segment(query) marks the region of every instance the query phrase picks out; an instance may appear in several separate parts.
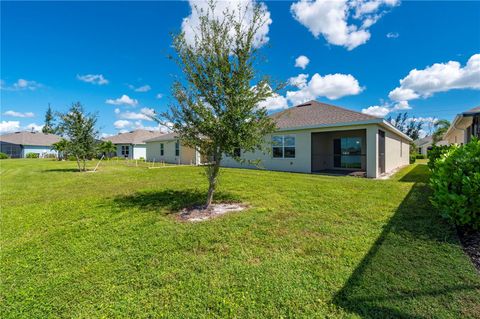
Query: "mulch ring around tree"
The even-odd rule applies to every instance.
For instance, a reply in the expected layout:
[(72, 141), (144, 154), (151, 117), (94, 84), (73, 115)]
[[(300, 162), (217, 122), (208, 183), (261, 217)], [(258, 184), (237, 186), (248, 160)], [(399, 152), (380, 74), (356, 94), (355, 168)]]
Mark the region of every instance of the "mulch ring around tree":
[(177, 216), (178, 220), (182, 221), (193, 222), (199, 222), (204, 221), (218, 217), (229, 213), (240, 212), (245, 210), (249, 207), (245, 204), (233, 203), (218, 203), (216, 204), (211, 204), (209, 208), (205, 210), (204, 206), (195, 206), (188, 208), (183, 209)]
[(457, 227), (457, 232), (462, 245), (463, 249), (470, 258), (477, 269), (480, 273), (480, 231), (473, 231), (473, 230), (460, 227)]

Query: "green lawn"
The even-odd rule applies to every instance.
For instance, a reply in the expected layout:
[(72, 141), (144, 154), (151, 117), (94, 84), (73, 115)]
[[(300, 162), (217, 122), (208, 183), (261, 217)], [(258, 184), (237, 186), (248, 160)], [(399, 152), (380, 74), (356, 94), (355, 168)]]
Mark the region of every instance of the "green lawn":
[(441, 219), (429, 203), (428, 172), (426, 164), (413, 165), (397, 174), (392, 180), (376, 180), (232, 169), (222, 170), (218, 200), (240, 201), (252, 205), (250, 210), (197, 224), (179, 222), (171, 215), (180, 208), (204, 200), (207, 184), (201, 167), (172, 167), (153, 169), (116, 164), (102, 165), (97, 173), (80, 173), (73, 171), (77, 163), (40, 160), (5, 160), (0, 162), (1, 193), (1, 275), (0, 304), (3, 318), (25, 317), (36, 318), (59, 317), (92, 318), (109, 317), (179, 317), (234, 317), (407, 318), (480, 318), (480, 276), (460, 247), (453, 228)]

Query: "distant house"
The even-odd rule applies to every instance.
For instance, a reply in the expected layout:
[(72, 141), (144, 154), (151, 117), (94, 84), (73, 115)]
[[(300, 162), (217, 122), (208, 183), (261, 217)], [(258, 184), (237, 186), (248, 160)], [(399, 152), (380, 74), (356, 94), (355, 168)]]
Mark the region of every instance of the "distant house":
[[(433, 147), (433, 138), (431, 135), (414, 141), (414, 143), (417, 149), (416, 149), (418, 154), (421, 154), (427, 156), (428, 151)], [(436, 145), (445, 145), (449, 144), (445, 141), (444, 140), (437, 142)]]
[(199, 151), (183, 145), (175, 133), (169, 133), (149, 139), (145, 141), (147, 146), (146, 151), (146, 157), (148, 161), (152, 161), (188, 165), (200, 165), (203, 161)]
[[(265, 137), (265, 143), (271, 152), (265, 153), (258, 151), (254, 153), (245, 153), (239, 149), (240, 158), (254, 160), (259, 158), (264, 169), (273, 170), (309, 173), (322, 172), (342, 172), (346, 173), (358, 171), (365, 173), (367, 177), (376, 178), (395, 169), (409, 164), (409, 145), (412, 139), (394, 127), (384, 119), (339, 107), (314, 101), (310, 101), (271, 115), (277, 126), (277, 131)], [(227, 157), (222, 161), (223, 166), (256, 168), (245, 163), (239, 163), (232, 158)]]
[(135, 159), (146, 158), (146, 145), (145, 140), (160, 136), (164, 133), (158, 131), (142, 130), (140, 129), (104, 138), (104, 140), (112, 142), (116, 147), (116, 156), (131, 159)]
[(21, 131), (12, 133), (0, 135), (0, 151), (7, 154), (12, 158), (25, 158), (28, 153), (36, 153), (41, 158), (48, 154), (56, 154), (56, 152), (51, 149), (53, 143), (60, 141), (61, 137), (53, 134), (46, 134), (41, 132), (27, 131)]
[(455, 117), (451, 125), (447, 131), (444, 136), (444, 140), (451, 144), (459, 144), (461, 145), (470, 141), (472, 137), (480, 138), (480, 105), (467, 111), (459, 114)]

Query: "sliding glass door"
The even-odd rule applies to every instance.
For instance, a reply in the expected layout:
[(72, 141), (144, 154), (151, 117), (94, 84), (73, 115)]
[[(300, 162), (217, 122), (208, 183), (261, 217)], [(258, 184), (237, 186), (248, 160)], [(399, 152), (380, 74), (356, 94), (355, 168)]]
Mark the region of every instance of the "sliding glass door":
[(362, 165), (362, 137), (344, 137), (340, 138), (334, 138), (334, 167), (338, 168), (357, 169), (361, 169)]

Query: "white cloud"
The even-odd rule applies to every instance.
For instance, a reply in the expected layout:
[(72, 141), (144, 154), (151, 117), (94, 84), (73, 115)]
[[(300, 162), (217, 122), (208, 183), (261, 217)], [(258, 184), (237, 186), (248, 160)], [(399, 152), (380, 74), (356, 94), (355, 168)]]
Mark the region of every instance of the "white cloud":
[(300, 89), (306, 87), (308, 78), (310, 76), (307, 74), (300, 74), (296, 76), (288, 79), (288, 84), (300, 88)]
[(288, 100), (295, 105), (303, 103), (310, 100), (316, 99), (317, 97), (324, 96), (332, 100), (346, 96), (359, 94), (363, 89), (359, 84), (358, 80), (350, 74), (330, 74), (322, 76), (317, 73), (312, 76), (308, 84), (297, 91), (287, 91), (286, 95)]
[(115, 134), (105, 133), (101, 133), (100, 136), (100, 138), (103, 138), (101, 139), (113, 136)]
[(284, 109), (288, 107), (287, 99), (284, 97), (278, 94), (274, 93), (272, 96), (263, 101), (258, 104), (258, 107), (262, 108), (266, 108), (269, 111)]
[(159, 92), (156, 96), (157, 99), (161, 99), (163, 96), (164, 95), (160, 93)]
[(397, 38), (399, 37), (399, 33), (395, 32), (390, 32), (386, 34), (386, 37), (389, 38)]
[(20, 129), (20, 122), (18, 121), (2, 121), (0, 124), (0, 133), (7, 133), (17, 131), (21, 130)]
[[(195, 10), (195, 5), (198, 10), (202, 10), (205, 12), (209, 12), (208, 1), (204, 1), (188, 0), (192, 11), (190, 15), (183, 19), (181, 28), (185, 35), (185, 38), (188, 44), (193, 46), (195, 43), (195, 36), (199, 34), (200, 19), (197, 10)], [(239, 6), (246, 9), (246, 13), (243, 17), (242, 24), (245, 28), (252, 23), (253, 15), (253, 6), (258, 3), (254, 0), (232, 0), (230, 1), (220, 1), (216, 2), (216, 6), (212, 16), (218, 19), (222, 19), (226, 10), (237, 13), (237, 17)], [(254, 47), (261, 47), (269, 41), (268, 35), (269, 27), (272, 22), (269, 11), (264, 3), (261, 3), (262, 15), (260, 20), (264, 22), (262, 25), (257, 31), (253, 41)]]
[[(315, 0), (301, 0), (291, 5), (291, 11), (294, 18), (307, 28), (317, 39), (321, 34), (329, 44), (343, 46), (350, 50), (365, 43), (370, 39), (371, 35), (368, 28), (378, 21), (385, 13), (385, 9), (391, 8), (399, 3), (399, 0)], [(354, 19), (359, 21), (355, 24), (348, 20), (352, 13)]]
[(389, 93), (389, 97), (395, 101), (407, 101), (421, 97), (425, 98), (429, 97), (438, 92), (443, 92), (455, 89), (480, 89), (480, 54), (473, 54), (463, 68), (458, 61), (450, 61), (446, 63), (436, 63), (422, 70), (412, 69), (406, 77), (400, 80), (400, 86), (396, 88)]
[(109, 81), (101, 74), (94, 74), (78, 75), (77, 73), (77, 79), (84, 82), (99, 85), (105, 85), (109, 83)]
[(2, 84), (0, 86), (2, 90), (16, 91), (23, 90), (30, 90), (32, 91), (37, 89), (43, 87), (43, 85), (35, 81), (27, 80), (23, 79), (19, 79), (11, 86), (7, 86), (5, 82), (5, 81), (2, 80), (0, 84)]
[(305, 69), (307, 65), (308, 65), (310, 61), (309, 58), (303, 55), (297, 57), (295, 61), (295, 67), (299, 67), (300, 68)]
[(411, 106), (410, 106), (408, 101), (399, 101), (393, 106), (392, 111), (402, 111), (411, 109)]
[(115, 108), (114, 112), (115, 114), (119, 114), (121, 112), (119, 108)]
[(384, 106), (371, 106), (365, 109), (362, 109), (362, 113), (374, 116), (383, 118), (384, 117), (391, 111), (388, 107)]
[(25, 125), (25, 129), (32, 131), (32, 130), (35, 131), (41, 131), (44, 125), (39, 125), (35, 123), (31, 123), (26, 126)]
[(4, 116), (18, 117), (23, 118), (31, 118), (35, 116), (36, 115), (32, 112), (27, 112), (21, 113), (23, 112), (18, 112), (11, 110), (9, 110), (3, 113)]
[(114, 127), (117, 129), (124, 129), (130, 126), (131, 126), (131, 122), (127, 120), (118, 120), (114, 122)]
[(120, 98), (114, 99), (107, 99), (105, 102), (105, 103), (115, 105), (121, 105), (136, 106), (138, 103), (139, 102), (135, 99), (133, 99), (126, 95), (122, 95)]
[(151, 89), (150, 85), (145, 85), (138, 87), (136, 87), (132, 85), (128, 85), (128, 87), (136, 92), (147, 92), (151, 90)]
[(152, 116), (156, 113), (153, 109), (149, 108), (142, 108), (139, 113), (135, 112), (127, 111), (122, 113), (118, 108), (114, 111), (117, 115), (119, 119), (128, 120), (140, 120), (153, 121), (150, 116)]

